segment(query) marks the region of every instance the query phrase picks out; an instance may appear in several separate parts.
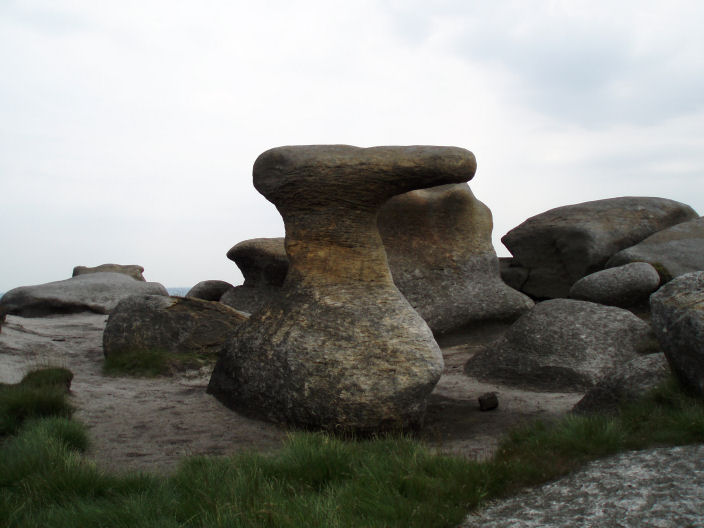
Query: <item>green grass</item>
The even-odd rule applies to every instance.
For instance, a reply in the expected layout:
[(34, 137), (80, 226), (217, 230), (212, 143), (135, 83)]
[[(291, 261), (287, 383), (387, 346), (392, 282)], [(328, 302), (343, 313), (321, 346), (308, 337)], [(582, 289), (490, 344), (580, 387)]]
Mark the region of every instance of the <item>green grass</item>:
[(0, 384), (0, 437), (15, 433), (25, 420), (48, 416), (57, 416), (70, 417), (73, 410), (66, 397), (73, 375), (69, 370), (62, 368), (48, 368), (28, 373), (20, 383), (12, 385)]
[(572, 471), (587, 461), (628, 449), (704, 441), (704, 402), (682, 394), (672, 382), (637, 403), (623, 407), (617, 416), (572, 416), (550, 423), (537, 423), (517, 429), (507, 436), (494, 459), (481, 463), (434, 453), (412, 438), (395, 435), (363, 440), (348, 440), (319, 433), (294, 433), (281, 449), (272, 454), (246, 453), (231, 457), (194, 457), (185, 459), (177, 471), (166, 477), (138, 474), (115, 475), (102, 472), (83, 456), (87, 440), (84, 427), (64, 417), (26, 420), (13, 436), (0, 443), (0, 526), (17, 527), (43, 526), (162, 527), (456, 527), (470, 510), (489, 500), (515, 492), (524, 486), (538, 484)]
[(125, 375), (129, 376), (148, 377), (169, 376), (186, 370), (197, 369), (205, 365), (212, 365), (216, 362), (212, 355), (200, 355), (194, 352), (188, 353), (183, 352), (173, 353), (157, 349), (150, 350), (138, 350), (108, 355), (105, 359), (103, 366), (103, 374), (110, 376), (118, 376)]

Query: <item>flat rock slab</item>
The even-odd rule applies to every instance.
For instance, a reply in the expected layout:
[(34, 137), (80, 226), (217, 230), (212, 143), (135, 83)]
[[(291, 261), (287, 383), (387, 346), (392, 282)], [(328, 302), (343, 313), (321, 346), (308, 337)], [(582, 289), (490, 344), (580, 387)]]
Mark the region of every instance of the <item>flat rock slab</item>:
[(469, 516), (460, 528), (556, 528), (575, 527), (664, 528), (704, 526), (703, 508), (704, 495), (704, 444), (627, 453), (611, 458), (592, 462), (579, 471), (550, 484), (532, 489), (504, 501), (500, 501), (480, 512)]
[(168, 296), (167, 290), (160, 283), (139, 281), (122, 273), (106, 272), (87, 273), (67, 279), (39, 285), (18, 287), (4, 294), (0, 302), (0, 312), (28, 317), (40, 317), (53, 314), (75, 313), (85, 311), (107, 314), (123, 299), (131, 295), (159, 295)]

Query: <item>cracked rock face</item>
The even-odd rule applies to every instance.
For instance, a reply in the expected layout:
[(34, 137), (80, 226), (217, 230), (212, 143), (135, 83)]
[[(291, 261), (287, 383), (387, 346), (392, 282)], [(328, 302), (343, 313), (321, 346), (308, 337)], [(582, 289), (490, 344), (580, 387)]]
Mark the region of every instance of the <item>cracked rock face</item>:
[(383, 206), (379, 215), (378, 224), (395, 284), (437, 336), (483, 321), (492, 320), (513, 321), (535, 304), (530, 298), (506, 285), (501, 278), (498, 261), (491, 239), (493, 224), (490, 209), (476, 198), (467, 183), (447, 185), (413, 191), (394, 197)]
[(620, 250), (633, 246), (656, 232), (669, 227), (699, 217), (693, 209), (682, 203), (662, 198), (640, 197), (621, 197), (588, 202), (556, 208), (530, 218), (506, 234), (501, 240), (515, 258), (515, 264), (528, 269), (528, 276), (522, 287), (522, 291), (536, 298), (548, 298), (567, 297), (571, 286), (579, 279), (604, 268), (609, 258)]
[(450, 147), (379, 147), (364, 149), (347, 146), (278, 147), (262, 154), (254, 164), (254, 186), (279, 209), (286, 227), (285, 247), (289, 262), (287, 277), (278, 295), (240, 327), (215, 367), (208, 390), (221, 400), (236, 409), (279, 421), (307, 427), (367, 433), (390, 429), (418, 427), (422, 422), (428, 397), (440, 377), (443, 366), (442, 355), (428, 326), (394, 286), (376, 221), (378, 210), (390, 197), (420, 188), (469, 181), (477, 168), (475, 158), (468, 150)]

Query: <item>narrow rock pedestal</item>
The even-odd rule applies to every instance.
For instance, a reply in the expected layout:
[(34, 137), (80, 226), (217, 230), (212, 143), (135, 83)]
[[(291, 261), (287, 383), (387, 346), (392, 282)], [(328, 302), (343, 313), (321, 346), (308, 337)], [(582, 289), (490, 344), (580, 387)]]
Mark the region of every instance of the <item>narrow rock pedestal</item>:
[(442, 355), (428, 326), (394, 286), (376, 221), (378, 209), (392, 196), (420, 188), (471, 180), (477, 167), (472, 152), (455, 147), (379, 147), (364, 149), (347, 146), (278, 147), (262, 154), (254, 164), (254, 186), (281, 212), (286, 228), (286, 251), (290, 266), (279, 297), (270, 301), (239, 328), (215, 367), (208, 389), (222, 401), (240, 411), (299, 426), (364, 433), (417, 427), (422, 424), (428, 396), (438, 381), (443, 367)]

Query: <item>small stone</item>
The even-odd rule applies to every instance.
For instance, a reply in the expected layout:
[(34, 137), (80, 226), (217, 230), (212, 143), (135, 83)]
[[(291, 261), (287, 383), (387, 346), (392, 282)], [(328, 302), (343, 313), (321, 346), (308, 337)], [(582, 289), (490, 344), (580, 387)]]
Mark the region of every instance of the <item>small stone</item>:
[(481, 411), (489, 411), (493, 410), (497, 408), (499, 404), (497, 394), (496, 392), (489, 392), (482, 395), (478, 397), (479, 407)]

